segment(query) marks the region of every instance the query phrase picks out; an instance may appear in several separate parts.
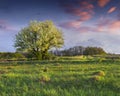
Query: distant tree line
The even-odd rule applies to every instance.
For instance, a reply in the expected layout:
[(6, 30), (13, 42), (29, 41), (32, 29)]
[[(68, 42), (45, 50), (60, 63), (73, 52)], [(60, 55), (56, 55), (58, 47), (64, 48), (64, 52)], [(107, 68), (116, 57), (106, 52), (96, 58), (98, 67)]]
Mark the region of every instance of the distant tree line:
[[(76, 46), (71, 48), (63, 50), (59, 51), (61, 50), (49, 51), (49, 56), (47, 57), (51, 57), (46, 59), (54, 59), (56, 55), (57, 56), (70, 56), (85, 55), (93, 55), (91, 56), (96, 55), (102, 55), (107, 54), (102, 48), (98, 47), (86, 47), (80, 46)], [(6, 60), (10, 59), (11, 60), (23, 60), (23, 59), (27, 60), (32, 59), (32, 60), (36, 59), (34, 55), (35, 54), (33, 54), (30, 52), (22, 52), (24, 53), (20, 52), (22, 53), (16, 52), (15, 53), (13, 52), (14, 53), (8, 52), (1, 52), (0, 55), (0, 60), (8, 59)]]
[(12, 52), (0, 52), (0, 60), (18, 60), (22, 59), (22, 60), (26, 58), (22, 53), (20, 53), (14, 52), (16, 53)]
[(58, 56), (71, 56), (84, 55), (103, 55), (107, 53), (101, 48), (99, 47), (86, 47), (80, 46), (76, 46), (68, 49), (62, 50), (61, 51), (57, 50), (53, 51), (52, 53)]
[[(30, 52), (0, 52), (0, 61), (6, 61), (4, 60), (10, 61), (14, 61), (19, 60), (17, 61), (28, 60), (37, 60), (39, 59), (35, 58), (34, 54), (33, 54)], [(54, 55), (49, 52), (49, 56), (48, 57), (50, 58), (45, 58), (48, 60), (56, 58)]]

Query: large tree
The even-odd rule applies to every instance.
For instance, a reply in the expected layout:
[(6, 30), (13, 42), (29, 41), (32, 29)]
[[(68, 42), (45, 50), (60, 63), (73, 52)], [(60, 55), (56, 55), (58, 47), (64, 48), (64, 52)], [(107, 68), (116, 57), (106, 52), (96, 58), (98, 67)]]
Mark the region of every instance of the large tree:
[(16, 36), (15, 42), (14, 46), (16, 47), (17, 51), (23, 51), (32, 52), (37, 59), (46, 59), (46, 55), (47, 55), (49, 50), (53, 48), (58, 48), (62, 47), (63, 43), (64, 45), (64, 41), (63, 37), (62, 32), (58, 29), (56, 27), (53, 23), (52, 21), (39, 22), (37, 21), (31, 21), (29, 25), (21, 30)]

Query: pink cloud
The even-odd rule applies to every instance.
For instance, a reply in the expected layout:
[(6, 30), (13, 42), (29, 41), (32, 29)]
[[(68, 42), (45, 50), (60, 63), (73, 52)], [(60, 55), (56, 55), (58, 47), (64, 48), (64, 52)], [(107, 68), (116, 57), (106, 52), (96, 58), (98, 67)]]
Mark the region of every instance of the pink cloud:
[(84, 33), (82, 32), (96, 32), (109, 33), (116, 34), (120, 34), (120, 20), (112, 20), (109, 18), (101, 18), (100, 20), (96, 21), (98, 23), (93, 25), (93, 23), (91, 27), (90, 25), (88, 26), (87, 26), (83, 24), (85, 22), (77, 20), (76, 21), (72, 21), (61, 24), (61, 27), (68, 28), (72, 29), (76, 31)]
[(98, 31), (99, 32), (105, 32), (114, 34), (118, 34), (119, 33), (120, 35), (120, 20), (114, 20), (106, 19), (102, 19), (101, 22), (100, 20), (98, 24), (96, 24), (96, 28)]
[[(65, 12), (70, 14), (76, 16), (77, 19), (72, 21), (66, 22), (61, 24), (60, 26), (66, 28), (71, 28), (73, 30), (80, 32), (97, 32), (112, 33), (116, 34), (119, 33), (120, 29), (120, 20), (117, 20), (109, 18), (108, 16), (104, 17), (102, 15), (102, 18), (98, 19), (94, 22), (91, 22), (91, 25), (87, 25), (89, 24), (89, 22), (86, 26), (86, 22), (91, 19), (92, 19), (92, 18), (94, 15), (95, 14), (94, 9), (94, 5), (92, 3), (95, 1), (97, 1), (99, 6), (102, 7), (106, 6), (111, 0), (88, 0), (90, 1), (86, 0), (83, 0), (83, 2), (78, 1), (77, 3), (70, 3), (70, 6), (68, 3), (68, 6), (65, 6)], [(117, 7), (113, 6), (114, 7), (109, 8), (107, 12), (107, 13), (111, 13), (115, 11), (116, 11)], [(97, 24), (94, 23), (96, 22)], [(75, 4), (77, 5), (74, 5)]]
[(17, 30), (14, 26), (10, 24), (6, 21), (4, 20), (0, 20), (0, 28), (1, 30), (10, 31), (16, 31)]
[(111, 7), (108, 11), (108, 13), (111, 13), (115, 11), (116, 9), (116, 7)]
[(111, 23), (108, 27), (110, 31), (114, 33), (114, 32), (118, 32), (119, 31), (120, 33), (120, 20), (116, 21), (118, 20), (111, 22)]
[(82, 10), (78, 8), (74, 8), (74, 9), (67, 10), (67, 12), (75, 16), (78, 16), (79, 17), (81, 21), (86, 21), (92, 18), (93, 13), (94, 12), (90, 10), (86, 11), (82, 11)]
[(88, 2), (84, 1), (80, 3), (80, 6), (83, 6), (80, 8), (88, 9), (89, 10), (94, 8), (94, 6)]
[(80, 3), (82, 2), (79, 3), (79, 7), (75, 8), (77, 7), (75, 6), (70, 5), (65, 7), (65, 12), (66, 12), (75, 16), (79, 17), (80, 19), (78, 20), (85, 21), (90, 20), (93, 16), (94, 12), (94, 10), (93, 12), (94, 6), (93, 5), (89, 3), (84, 1), (85, 2)]
[(109, 19), (104, 19), (100, 21), (99, 21), (97, 25), (96, 23), (96, 25), (92, 27), (93, 26), (80, 26), (78, 30), (76, 31), (83, 32), (100, 32), (109, 33), (116, 34), (120, 34), (120, 20), (112, 20), (112, 21)]
[(79, 13), (80, 19), (81, 21), (85, 21), (89, 20), (93, 17), (94, 11), (93, 12), (94, 6), (93, 5), (89, 3), (84, 1), (84, 3), (83, 1), (80, 5), (81, 7), (80, 8), (80, 12)]
[(68, 28), (68, 27), (71, 28), (76, 28), (77, 29), (81, 27), (79, 26), (83, 25), (81, 24), (89, 20), (93, 17), (94, 13), (93, 8), (94, 10), (94, 6), (88, 2), (84, 1), (82, 2), (78, 2), (77, 5), (78, 7), (75, 6), (70, 4), (67, 4), (67, 6), (64, 5), (63, 7), (65, 8), (65, 12), (70, 14), (76, 16), (76, 18), (80, 18), (79, 19), (68, 22), (67, 22), (60, 24), (61, 27)]
[(81, 12), (79, 13), (80, 19), (80, 21), (86, 21), (92, 18), (92, 14), (88, 12)]
[(100, 7), (104, 7), (106, 5), (111, 1), (109, 0), (98, 0), (98, 4)]
[(80, 27), (82, 23), (81, 21), (72, 21), (68, 22), (60, 24), (61, 27), (68, 28), (75, 28), (76, 29)]

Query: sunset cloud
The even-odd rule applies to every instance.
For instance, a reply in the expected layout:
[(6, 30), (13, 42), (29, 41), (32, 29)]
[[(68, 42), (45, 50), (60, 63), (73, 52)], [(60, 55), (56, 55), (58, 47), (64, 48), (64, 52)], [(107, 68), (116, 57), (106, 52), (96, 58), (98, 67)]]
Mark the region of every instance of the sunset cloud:
[(18, 30), (14, 27), (12, 27), (14, 26), (8, 23), (8, 22), (4, 20), (0, 20), (0, 28), (1, 30), (10, 31), (14, 31)]
[(80, 2), (80, 6), (82, 6), (84, 8), (90, 10), (88, 9), (93, 9), (95, 7), (93, 5), (86, 1), (82, 1), (84, 2)]
[(82, 11), (79, 9), (74, 9), (70, 11), (71, 14), (77, 16), (78, 16), (80, 21), (86, 21), (91, 19), (92, 17), (92, 15), (93, 13), (89, 11)]
[(61, 27), (66, 28), (73, 28), (77, 29), (80, 28), (80, 27), (82, 23), (81, 21), (70, 21), (68, 22), (67, 22), (60, 24)]
[(104, 19), (100, 21), (98, 21), (98, 23), (93, 26), (81, 26), (83, 25), (79, 26), (80, 27), (76, 30), (79, 32), (88, 32), (86, 33), (93, 32), (97, 33), (95, 32), (99, 33), (97, 32), (102, 33), (100, 32), (104, 33), (115, 34), (120, 34), (120, 20), (112, 20), (108, 19)]
[(96, 29), (99, 31), (97, 32), (102, 32), (116, 34), (120, 34), (120, 20), (112, 20), (108, 19), (104, 19), (100, 21), (99, 21), (97, 25), (96, 23)]
[(111, 22), (111, 23), (108, 27), (111, 32), (114, 33), (119, 32), (120, 34), (120, 20), (116, 21)]
[(80, 28), (83, 23), (89, 20), (93, 17), (94, 13), (94, 8), (93, 4), (88, 3), (90, 2), (84, 1), (82, 2), (74, 3), (76, 4), (75, 6), (73, 2), (73, 4), (69, 4), (68, 2), (68, 4), (64, 4), (64, 6), (61, 6), (65, 9), (64, 10), (67, 14), (71, 14), (72, 15), (76, 18), (78, 18), (78, 19), (71, 21), (65, 22), (59, 25), (62, 27), (67, 28), (69, 28), (67, 27), (76, 29)]
[(108, 13), (111, 13), (115, 11), (116, 9), (116, 7), (111, 7), (108, 11)]
[[(66, 5), (63, 6), (66, 13), (73, 15), (77, 17), (79, 17), (79, 21), (85, 21), (89, 20), (93, 17), (94, 11), (93, 12), (94, 6), (88, 2), (84, 1), (85, 2), (81, 2), (77, 4), (76, 5), (68, 4), (65, 6)], [(75, 6), (77, 5), (78, 7)]]
[(110, 25), (111, 21), (110, 19), (101, 17), (99, 21), (98, 19), (96, 26), (95, 24), (97, 31), (98, 32), (107, 32), (105, 31), (109, 28), (106, 28)]
[(83, 11), (85, 12), (80, 12), (76, 15), (80, 16), (80, 19), (78, 20), (82, 21), (86, 21), (91, 19), (92, 17), (92, 13), (85, 11), (87, 12)]
[(109, 0), (98, 0), (98, 4), (100, 7), (104, 7), (106, 5), (111, 1)]

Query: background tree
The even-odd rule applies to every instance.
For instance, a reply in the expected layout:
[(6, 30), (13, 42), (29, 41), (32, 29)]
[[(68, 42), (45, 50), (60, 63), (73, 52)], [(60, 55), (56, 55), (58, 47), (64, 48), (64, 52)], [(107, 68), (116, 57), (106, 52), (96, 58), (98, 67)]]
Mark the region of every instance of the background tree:
[(32, 52), (37, 59), (46, 59), (48, 54), (48, 51), (53, 48), (58, 48), (62, 47), (62, 46), (64, 43), (62, 32), (56, 28), (56, 27), (53, 23), (52, 21), (39, 22), (37, 21), (32, 21), (28, 26), (24, 28), (16, 35), (15, 44), (14, 46), (16, 47), (17, 51)]
[(101, 48), (99, 47), (86, 47), (83, 53), (85, 55), (103, 55), (107, 53)]
[(83, 55), (83, 53), (85, 49), (85, 47), (81, 46), (76, 46), (72, 47), (68, 49), (60, 50), (56, 50), (52, 51), (52, 53), (58, 56), (72, 56)]

